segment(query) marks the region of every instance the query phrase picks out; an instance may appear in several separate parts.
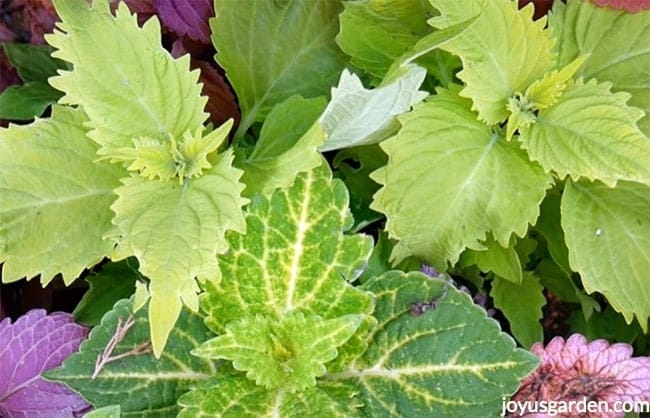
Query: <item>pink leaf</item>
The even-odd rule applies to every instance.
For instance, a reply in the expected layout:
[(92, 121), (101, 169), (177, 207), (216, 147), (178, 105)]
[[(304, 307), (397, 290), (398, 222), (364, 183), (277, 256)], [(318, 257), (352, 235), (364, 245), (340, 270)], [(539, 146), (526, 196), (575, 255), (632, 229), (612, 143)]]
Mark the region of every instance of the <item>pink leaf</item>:
[(5, 318), (0, 324), (0, 416), (7, 418), (25, 418), (37, 416), (43, 418), (68, 418), (86, 409), (90, 406), (79, 396), (60, 383), (49, 382), (40, 377), (43, 372), (58, 366), (70, 355), (78, 350), (79, 345), (85, 338), (88, 332), (87, 328), (74, 323), (72, 315), (60, 312), (47, 315), (45, 310), (38, 309), (30, 311), (11, 325), (11, 318)]
[(632, 13), (635, 13), (644, 10), (650, 10), (650, 0), (591, 0), (597, 5), (603, 7), (608, 7), (613, 9), (622, 10)]

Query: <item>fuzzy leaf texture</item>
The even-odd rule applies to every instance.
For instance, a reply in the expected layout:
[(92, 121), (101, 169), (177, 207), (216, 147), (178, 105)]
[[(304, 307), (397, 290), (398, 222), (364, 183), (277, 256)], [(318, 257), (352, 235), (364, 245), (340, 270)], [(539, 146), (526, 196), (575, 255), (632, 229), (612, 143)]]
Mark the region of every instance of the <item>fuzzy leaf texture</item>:
[(206, 313), (206, 324), (217, 333), (223, 333), (227, 323), (240, 319), (245, 312), (247, 316), (261, 315), (278, 320), (292, 311), (316, 315), (328, 319), (350, 314), (371, 314), (373, 305), (372, 296), (347, 283), (356, 279), (371, 252), (372, 239), (362, 234), (343, 235), (352, 225), (353, 221), (348, 209), (348, 194), (341, 180), (333, 180), (328, 167), (323, 165), (310, 172), (299, 175), (291, 188), (276, 190), (269, 199), (259, 194), (252, 199), (246, 218), (246, 234), (229, 233), (230, 251), (218, 259), (223, 276), (219, 283), (208, 282), (200, 305)]
[(530, 348), (534, 343), (543, 341), (543, 330), (540, 321), (542, 317), (542, 307), (546, 304), (546, 300), (542, 292), (544, 288), (536, 277), (528, 272), (524, 272), (521, 283), (517, 284), (499, 277), (494, 278), (490, 295), (494, 301), (494, 306), (502, 311), (509, 323), (512, 334), (523, 347)]
[[(344, 3), (344, 10), (340, 15), (340, 32), (337, 36), (337, 42), (343, 51), (351, 57), (351, 63), (380, 79), (384, 77), (395, 60), (411, 49), (421, 38), (432, 32), (433, 28), (426, 24), (426, 19), (435, 13), (428, 0), (363, 0)], [(430, 62), (433, 68), (433, 59), (428, 59), (420, 63), (428, 68)]]
[(338, 27), (338, 17), (341, 7), (339, 3), (330, 1), (307, 2), (296, 0), (273, 1), (261, 0), (240, 1), (236, 0), (215, 0), (217, 16), (210, 20), (213, 43), (217, 51), (216, 59), (221, 67), (226, 70), (226, 74), (236, 93), (242, 114), (236, 137), (241, 137), (252, 124), (263, 120), (275, 105), (296, 94), (309, 98), (326, 94), (345, 64), (345, 57), (334, 42)]
[(520, 131), (522, 144), (532, 159), (539, 162), (546, 170), (551, 170), (562, 178), (568, 175), (573, 179), (585, 178), (591, 180), (599, 180), (613, 187), (619, 179), (650, 184), (650, 139), (639, 130), (635, 123), (644, 115), (642, 110), (627, 106), (628, 93), (610, 93), (610, 83), (597, 84), (595, 80), (584, 83), (579, 80), (569, 84), (565, 92), (554, 105), (540, 111), (533, 125)]
[[(564, 66), (581, 54), (588, 54), (588, 58), (577, 74), (588, 80), (595, 78), (600, 82), (608, 81), (613, 83), (613, 92), (624, 91), (631, 94), (629, 105), (641, 108), (647, 115), (638, 121), (639, 126), (646, 135), (650, 135), (650, 59), (650, 52), (645, 41), (650, 38), (650, 11), (646, 10), (633, 14), (620, 10), (598, 7), (590, 1), (569, 1), (566, 5), (562, 2), (554, 2), (552, 12), (549, 18), (549, 25), (558, 40), (556, 47), (558, 54), (558, 67)], [(641, 1), (630, 2), (639, 5)]]
[[(537, 360), (532, 354), (517, 348), (509, 336), (500, 332), (497, 322), (487, 317), (484, 310), (474, 304), (468, 296), (440, 280), (430, 278), (418, 272), (405, 273), (398, 271), (390, 271), (365, 283), (363, 287), (378, 296), (375, 314), (379, 324), (369, 337), (369, 349), (345, 371), (324, 376), (326, 381), (348, 384), (358, 390), (364, 416), (419, 417), (475, 417), (496, 416), (501, 409), (503, 396), (508, 396), (516, 390), (520, 380), (535, 368)], [(414, 312), (414, 306), (423, 303), (432, 304), (427, 310)]]
[(319, 150), (326, 151), (376, 143), (397, 132), (400, 126), (396, 116), (410, 110), (413, 105), (423, 100), (429, 94), (424, 91), (418, 90), (426, 76), (426, 69), (414, 65), (409, 65), (400, 76), (374, 89), (365, 89), (360, 79), (345, 69), (341, 75), (338, 86), (332, 89), (332, 97), (320, 120), (328, 138)]
[(235, 369), (246, 372), (246, 377), (269, 389), (284, 388), (291, 392), (303, 390), (316, 385), (316, 378), (326, 374), (325, 364), (338, 356), (337, 348), (346, 342), (357, 330), (364, 319), (363, 315), (346, 315), (331, 319), (324, 319), (315, 315), (306, 316), (301, 313), (287, 313), (277, 321), (263, 316), (245, 317), (238, 321), (231, 322), (227, 325), (225, 334), (209, 341), (193, 351), (193, 354), (209, 358), (231, 360)]
[(122, 180), (123, 185), (115, 190), (119, 197), (112, 206), (115, 216), (113, 222), (116, 226), (109, 235), (118, 243), (111, 258), (118, 260), (134, 255), (140, 263), (140, 272), (151, 280), (147, 289), (150, 297), (149, 317), (154, 351), (159, 357), (183, 304), (194, 310), (198, 309), (198, 286), (194, 278), (216, 279), (220, 276), (216, 255), (229, 248), (225, 236), (227, 230), (244, 231), (245, 226), (241, 208), (247, 201), (239, 196), (244, 186), (238, 182), (241, 171), (232, 167), (232, 151), (226, 151), (212, 159), (212, 166), (197, 178), (184, 180), (181, 185), (177, 180), (152, 181), (136, 175)]
[(270, 390), (257, 385), (242, 374), (232, 374), (220, 370), (220, 375), (196, 386), (178, 400), (183, 408), (178, 418), (212, 418), (216, 416), (227, 418), (300, 418), (308, 417), (323, 418), (360, 418), (359, 403), (354, 397), (356, 391), (348, 386), (326, 382), (297, 392), (290, 392), (283, 389)]
[(324, 162), (317, 148), (322, 145), (326, 135), (318, 119), (326, 105), (324, 98), (305, 99), (301, 96), (295, 95), (274, 106), (264, 122), (256, 145), (248, 155), (241, 153), (236, 156), (235, 165), (244, 171), (241, 181), (246, 184), (245, 195), (251, 196), (258, 192), (269, 195), (277, 188), (290, 187), (298, 173), (307, 172)]
[(60, 72), (60, 76), (51, 79), (50, 84), (66, 93), (60, 103), (82, 106), (89, 117), (92, 130), (89, 134), (101, 147), (98, 153), (111, 157), (116, 148), (132, 147), (134, 138), (149, 138), (164, 143), (171, 137), (180, 140), (186, 131), (194, 132), (208, 118), (204, 110), (207, 99), (201, 96), (201, 87), (198, 82), (199, 72), (189, 70), (189, 54), (175, 60), (161, 45), (161, 31), (158, 19), (152, 16), (141, 29), (125, 3), (121, 2), (118, 6), (115, 18), (110, 14), (108, 0), (94, 0), (91, 6), (85, 0), (55, 0), (54, 4), (62, 20), (54, 34), (46, 37), (48, 43), (58, 49), (53, 55), (73, 64), (73, 70)]
[(30, 310), (12, 324), (9, 317), (0, 322), (0, 387), (0, 416), (7, 418), (27, 418), (36, 416), (47, 418), (66, 418), (80, 413), (89, 406), (80, 396), (59, 383), (48, 382), (42, 378), (41, 374), (49, 369), (59, 366), (64, 359), (76, 351), (88, 332), (86, 328), (75, 323), (70, 314), (59, 312), (47, 315), (45, 310)]
[[(176, 404), (177, 398), (189, 389), (191, 385), (210, 377), (216, 373), (216, 364), (210, 360), (193, 357), (189, 352), (199, 344), (212, 336), (204, 325), (200, 316), (184, 309), (170, 335), (168, 348), (160, 359), (156, 359), (147, 348), (149, 330), (146, 307), (132, 316), (132, 300), (121, 300), (103, 318), (101, 324), (92, 330), (88, 340), (81, 345), (80, 351), (67, 359), (61, 367), (48, 372), (47, 377), (64, 383), (76, 391), (97, 408), (119, 404), (123, 417), (175, 417), (180, 409)], [(119, 325), (123, 330), (129, 322), (129, 317), (134, 321), (121, 340), (115, 340)], [(116, 343), (113, 352), (105, 352), (106, 347), (112, 342)], [(98, 369), (97, 360), (116, 358), (103, 364)]]
[(373, 179), (384, 186), (375, 195), (371, 208), (387, 216), (386, 229), (391, 237), (399, 240), (392, 253), (392, 258), (396, 263), (413, 254), (440, 271), (445, 270), (448, 262), (454, 264), (465, 247), (480, 250), (488, 232), (503, 246), (507, 247), (512, 233), (523, 236), (530, 224), (534, 223), (539, 213), (538, 207), (550, 185), (550, 177), (543, 172), (542, 168), (531, 162), (517, 144), (507, 143), (503, 137), (479, 121), (471, 110), (469, 101), (458, 96), (455, 90), (442, 90), (425, 103), (399, 118), (403, 126), (398, 134), (382, 143), (381, 147), (389, 156), (388, 165), (372, 174)]
[(113, 189), (120, 185), (119, 178), (125, 175), (123, 168), (104, 162), (96, 162), (97, 145), (87, 137), (86, 118), (82, 111), (61, 107), (54, 107), (52, 116), (24, 126), (13, 125), (6, 129), (0, 129), (0, 249), (0, 262), (4, 263), (2, 269), (2, 281), (9, 282), (40, 275), (42, 283), (46, 284), (60, 272), (68, 285), (85, 269), (94, 265), (110, 254), (113, 244), (102, 238), (110, 229), (113, 215), (109, 207), (115, 200)]
[(603, 294), (614, 309), (622, 314), (629, 323), (636, 317), (645, 333), (650, 315), (650, 279), (647, 273), (650, 268), (650, 187), (636, 183), (620, 182), (616, 188), (609, 188), (601, 183), (567, 182), (562, 198), (561, 208), (562, 216), (561, 220), (569, 253), (569, 259), (572, 270), (579, 271), (586, 293), (599, 292)]
[(473, 99), (472, 109), (477, 111), (480, 119), (490, 125), (503, 121), (509, 115), (506, 106), (509, 100), (516, 92), (523, 93), (528, 86), (553, 67), (555, 59), (551, 51), (554, 41), (549, 31), (544, 29), (546, 22), (545, 17), (533, 22), (533, 7), (531, 3), (519, 11), (517, 1), (505, 0), (461, 0), (457, 1), (439, 0), (430, 0), (434, 7), (440, 11), (441, 15), (428, 21), (435, 27), (441, 29), (457, 24), (478, 14), (477, 20), (465, 31), (457, 37), (444, 44), (441, 48), (459, 56), (463, 64), (463, 69), (456, 76), (466, 84), (460, 95)]

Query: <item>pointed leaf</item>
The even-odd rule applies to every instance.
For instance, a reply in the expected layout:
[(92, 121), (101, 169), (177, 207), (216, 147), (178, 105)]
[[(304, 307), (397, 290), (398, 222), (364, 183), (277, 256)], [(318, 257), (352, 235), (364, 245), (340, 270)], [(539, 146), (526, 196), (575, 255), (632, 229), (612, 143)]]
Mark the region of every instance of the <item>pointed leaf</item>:
[(353, 397), (355, 393), (350, 387), (330, 383), (291, 393), (283, 389), (269, 390), (257, 385), (242, 374), (232, 373), (220, 373), (220, 376), (211, 379), (195, 387), (179, 399), (179, 404), (183, 408), (178, 418), (205, 418), (217, 416), (224, 417), (251, 418), (356, 418), (360, 417), (359, 404)]
[(413, 255), (434, 266), (439, 271), (445, 270), (447, 262), (455, 263), (465, 247), (478, 249), (489, 231), (502, 246), (507, 246), (512, 234), (523, 235), (538, 215), (538, 207), (551, 181), (541, 168), (531, 163), (515, 143), (506, 143), (504, 138), (479, 121), (470, 110), (468, 100), (458, 97), (454, 91), (443, 90), (427, 102), (399, 118), (403, 126), (398, 135), (383, 142), (380, 147), (389, 155), (388, 165), (372, 174), (373, 179), (384, 186), (376, 194), (371, 208), (387, 215), (386, 228), (392, 238), (400, 239), (391, 256), (397, 263), (408, 256)]
[(42, 115), (46, 108), (55, 102), (60, 97), (60, 93), (46, 84), (38, 82), (32, 82), (21, 85), (13, 85), (2, 91), (0, 95), (0, 118), (14, 120), (29, 120)]
[(87, 409), (89, 405), (78, 395), (59, 383), (49, 382), (43, 379), (43, 373), (60, 365), (62, 361), (76, 351), (88, 332), (87, 328), (75, 323), (72, 316), (68, 313), (56, 312), (48, 315), (43, 309), (29, 311), (12, 324), (9, 317), (0, 322), (0, 386), (0, 415), (4, 418), (22, 418), (31, 417), (66, 418), (77, 414)]
[(440, 30), (478, 15), (478, 19), (469, 28), (442, 46), (443, 49), (459, 56), (463, 63), (463, 70), (456, 75), (466, 84), (460, 95), (473, 99), (473, 109), (478, 111), (479, 118), (489, 124), (495, 124), (504, 120), (508, 115), (506, 107), (509, 98), (518, 92), (522, 94), (530, 84), (544, 75), (554, 65), (554, 58), (551, 51), (554, 41), (549, 31), (544, 29), (546, 18), (532, 21), (533, 5), (528, 5), (519, 11), (517, 2), (506, 0), (461, 0), (457, 1), (431, 0), (432, 5), (439, 10), (441, 15), (430, 20), (431, 24)]
[[(47, 373), (47, 378), (62, 382), (79, 393), (95, 407), (119, 405), (123, 416), (136, 417), (175, 417), (179, 409), (176, 403), (178, 397), (192, 385), (213, 375), (216, 371), (216, 365), (212, 361), (191, 356), (188, 352), (213, 335), (203, 325), (201, 317), (184, 309), (176, 326), (170, 334), (168, 347), (163, 357), (157, 359), (146, 349), (149, 338), (149, 327), (147, 323), (147, 309), (142, 309), (131, 318), (132, 301), (122, 300), (115, 305), (114, 309), (105, 315), (100, 325), (93, 329), (88, 340), (81, 345), (80, 352), (68, 358), (61, 367)], [(130, 318), (134, 321), (121, 341), (115, 339), (119, 327), (123, 331)], [(97, 361), (107, 358), (116, 358), (98, 368)], [(105, 352), (111, 342), (117, 343), (112, 351)]]
[[(416, 272), (406, 274), (398, 271), (391, 271), (363, 285), (378, 296), (376, 314), (379, 324), (371, 338), (368, 350), (345, 371), (326, 375), (323, 379), (354, 385), (359, 390), (365, 416), (417, 417), (421, 416), (450, 417), (472, 416), (477, 417), (496, 416), (501, 410), (503, 397), (511, 394), (517, 389), (520, 380), (536, 367), (538, 361), (534, 355), (517, 348), (510, 337), (500, 332), (497, 322), (487, 317), (484, 310), (474, 304), (466, 294), (440, 281)], [(423, 313), (412, 314), (413, 304), (427, 301), (433, 306)]]
[(254, 122), (263, 120), (275, 105), (296, 94), (309, 98), (326, 94), (345, 64), (345, 57), (334, 42), (338, 27), (339, 2), (333, 1), (306, 2), (298, 0), (269, 1), (265, 0), (216, 0), (215, 5), (217, 16), (210, 21), (213, 42), (217, 51), (216, 58), (221, 67), (225, 69), (227, 76), (237, 95), (242, 112), (242, 119), (235, 137), (241, 137)]
[(214, 15), (213, 4), (212, 0), (154, 0), (154, 5), (160, 18), (167, 28), (171, 29), (175, 33), (180, 36), (186, 35), (192, 39), (207, 44), (210, 42), (210, 29), (208, 25), (208, 20)]
[(17, 70), (20, 77), (24, 82), (38, 82), (46, 84), (49, 77), (56, 75), (58, 69), (62, 69), (67, 67), (66, 63), (51, 56), (52, 49), (48, 46), (25, 43), (17, 43), (3, 42), (2, 47), (6, 55), (9, 60)]
[(249, 315), (260, 315), (278, 319), (288, 312), (296, 311), (318, 315), (327, 319), (349, 314), (371, 313), (373, 304), (371, 295), (346, 283), (357, 278), (371, 251), (371, 238), (362, 234), (344, 235), (344, 231), (353, 225), (348, 209), (348, 194), (342, 182), (332, 179), (328, 166), (320, 166), (316, 170), (299, 175), (291, 188), (278, 190), (268, 199), (260, 194), (253, 198), (246, 219), (246, 235), (232, 234), (228, 236), (230, 251), (218, 259), (223, 276), (219, 283), (206, 282), (206, 293), (200, 304), (207, 314), (206, 324), (220, 334), (228, 322), (240, 319), (243, 312)]
[(549, 19), (549, 25), (558, 40), (556, 47), (558, 54), (558, 67), (564, 66), (581, 54), (588, 54), (588, 58), (577, 74), (587, 80), (594, 78), (601, 82), (609, 81), (613, 83), (613, 92), (624, 91), (631, 94), (629, 105), (639, 107), (647, 113), (638, 123), (644, 133), (650, 136), (650, 80), (650, 73), (644, 69), (650, 68), (650, 52), (645, 41), (650, 35), (650, 12), (646, 10), (635, 14), (623, 11), (597, 7), (592, 1), (572, 1), (565, 5), (564, 2), (554, 2), (553, 9)]
[(232, 153), (228, 151), (215, 157), (213, 166), (197, 178), (184, 180), (181, 185), (177, 180), (152, 181), (136, 175), (123, 180), (124, 185), (117, 189), (118, 198), (112, 207), (116, 214), (113, 221), (116, 227), (110, 236), (118, 243), (113, 255), (114, 261), (134, 255), (138, 258), (141, 273), (150, 279), (149, 292), (151, 296), (150, 319), (154, 351), (159, 356), (183, 303), (193, 309), (198, 305), (196, 295), (198, 288), (194, 277), (216, 279), (219, 274), (216, 255), (229, 247), (224, 236), (227, 230), (244, 231), (244, 221), (241, 209), (246, 200), (240, 197), (242, 186), (238, 181), (241, 172), (231, 166)]
[(529, 348), (536, 342), (543, 342), (543, 330), (540, 321), (542, 317), (542, 307), (546, 304), (546, 300), (542, 292), (544, 288), (536, 277), (525, 271), (521, 284), (517, 284), (499, 277), (494, 278), (490, 295), (494, 301), (494, 306), (500, 310), (508, 320), (512, 334), (523, 347)]
[(170, 137), (181, 138), (184, 132), (197, 130), (207, 118), (207, 113), (203, 112), (207, 99), (200, 96), (199, 71), (190, 72), (188, 55), (175, 59), (162, 47), (160, 25), (156, 16), (149, 19), (142, 28), (137, 27), (136, 16), (130, 13), (125, 3), (119, 3), (115, 18), (110, 14), (108, 0), (97, 0), (90, 4), (83, 0), (55, 0), (54, 4), (63, 22), (58, 24), (60, 30), (46, 37), (48, 43), (58, 49), (53, 55), (73, 64), (73, 70), (61, 72), (59, 76), (50, 80), (51, 85), (67, 93), (61, 100), (65, 104), (82, 105), (88, 116), (93, 130), (89, 135), (101, 145), (100, 154), (110, 156), (115, 147), (125, 147), (132, 146), (131, 138), (146, 137), (166, 142)]
[(606, 296), (609, 303), (630, 322), (636, 317), (646, 333), (650, 312), (650, 284), (647, 272), (650, 271), (650, 187), (636, 183), (620, 182), (616, 188), (610, 188), (600, 183), (568, 182), (562, 197), (562, 223), (569, 252), (569, 260), (572, 268), (580, 273), (586, 293), (599, 292)]
[(250, 155), (237, 155), (235, 165), (243, 170), (242, 182), (246, 184), (245, 195), (251, 196), (259, 192), (269, 195), (277, 188), (289, 187), (299, 173), (307, 172), (320, 165), (323, 160), (318, 150), (325, 138), (325, 133), (317, 119), (325, 106), (325, 101), (321, 98), (305, 99), (300, 96), (293, 96), (274, 107), (265, 121), (258, 142), (253, 149)]
[(332, 98), (321, 118), (322, 126), (328, 137), (319, 150), (326, 151), (376, 143), (397, 132), (399, 125), (396, 116), (410, 110), (411, 106), (423, 100), (429, 94), (424, 91), (418, 91), (427, 73), (423, 68), (415, 65), (409, 65), (399, 77), (372, 90), (365, 89), (359, 78), (345, 69), (342, 74), (338, 86), (332, 89)]
[(465, 266), (476, 264), (482, 272), (486, 273), (491, 272), (500, 277), (518, 285), (522, 283), (522, 266), (516, 251), (512, 246), (505, 248), (491, 238), (484, 242), (485, 249), (479, 250), (467, 250), (461, 257), (462, 265)]
[(545, 169), (554, 171), (561, 177), (568, 175), (573, 179), (586, 178), (592, 180), (598, 179), (612, 187), (619, 180), (637, 181), (650, 184), (650, 140), (636, 127), (636, 121), (644, 114), (641, 110), (625, 105), (630, 95), (623, 93), (610, 93), (610, 83), (598, 84), (593, 80), (585, 84), (580, 80), (571, 83), (555, 105), (540, 111), (535, 123), (527, 129), (521, 131), (521, 141), (532, 159), (539, 162)]
[(56, 274), (61, 273), (66, 284), (72, 282), (84, 269), (97, 263), (111, 252), (113, 244), (101, 237), (110, 230), (113, 214), (109, 207), (115, 199), (114, 189), (119, 185), (119, 178), (126, 173), (122, 168), (105, 162), (95, 162), (97, 147), (87, 136), (86, 117), (82, 111), (68, 108), (56, 107), (51, 118), (38, 120), (30, 125), (20, 126), (13, 125), (7, 129), (0, 129), (0, 250), (0, 262), (4, 262), (2, 276), (4, 282), (16, 281), (23, 277), (29, 278), (40, 274), (42, 283), (48, 283)]
[(316, 384), (316, 378), (326, 373), (326, 363), (334, 359), (338, 354), (337, 348), (347, 341), (357, 330), (363, 321), (364, 315), (347, 315), (332, 319), (325, 320), (316, 315), (306, 316), (301, 313), (289, 313), (276, 321), (263, 316), (245, 317), (238, 321), (230, 322), (226, 327), (226, 334), (208, 341), (193, 351), (193, 354), (208, 358), (232, 360), (235, 369), (246, 372), (246, 377), (267, 388), (284, 388), (292, 392), (305, 389)]

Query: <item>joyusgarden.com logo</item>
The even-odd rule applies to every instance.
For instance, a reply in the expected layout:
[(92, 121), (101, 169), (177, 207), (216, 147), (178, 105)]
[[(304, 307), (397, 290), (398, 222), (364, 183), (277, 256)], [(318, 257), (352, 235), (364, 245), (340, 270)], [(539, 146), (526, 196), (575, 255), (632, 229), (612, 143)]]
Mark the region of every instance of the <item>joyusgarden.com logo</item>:
[(577, 413), (582, 414), (591, 413), (650, 412), (650, 402), (633, 402), (617, 401), (611, 402), (591, 400), (585, 397), (581, 400), (559, 401), (516, 401), (508, 400), (504, 397), (502, 403), (502, 416), (523, 416), (530, 413), (538, 413), (545, 414), (549, 416), (556, 416), (560, 414), (573, 414)]

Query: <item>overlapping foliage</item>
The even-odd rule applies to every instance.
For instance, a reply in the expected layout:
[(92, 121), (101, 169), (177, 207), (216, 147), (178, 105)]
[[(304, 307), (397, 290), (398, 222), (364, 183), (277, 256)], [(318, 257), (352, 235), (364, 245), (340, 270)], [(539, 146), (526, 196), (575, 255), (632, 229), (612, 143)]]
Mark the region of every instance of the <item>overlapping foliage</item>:
[[(3, 282), (39, 276), (44, 285), (59, 273), (68, 284), (91, 268), (91, 288), (75, 312), (80, 321), (96, 326), (78, 352), (46, 377), (67, 384), (95, 407), (94, 416), (368, 416), (497, 416), (502, 402), (536, 366), (536, 358), (519, 347), (449, 276), (459, 280), (502, 312), (513, 337), (526, 349), (543, 339), (540, 317), (549, 291), (566, 302), (579, 304), (585, 327), (598, 319), (599, 302), (606, 302), (630, 324), (634, 319), (645, 333), (650, 315), (650, 252), (650, 145), (647, 114), (650, 56), (639, 41), (650, 28), (650, 11), (629, 14), (578, 0), (556, 3), (549, 18), (532, 19), (532, 5), (521, 9), (511, 0), (368, 0), (337, 2), (215, 0), (216, 16), (193, 31), (165, 2), (157, 2), (163, 23), (195, 40), (205, 40), (209, 28), (219, 64), (237, 96), (242, 119), (211, 126), (197, 70), (191, 70), (189, 54), (175, 59), (161, 44), (161, 26), (155, 15), (141, 26), (123, 2), (112, 12), (107, 0), (54, 0), (62, 21), (47, 39), (54, 51), (49, 83), (63, 93), (49, 117), (0, 130), (0, 254)], [(431, 278), (417, 271), (424, 262), (436, 273)], [(199, 2), (195, 21), (211, 7)]]

